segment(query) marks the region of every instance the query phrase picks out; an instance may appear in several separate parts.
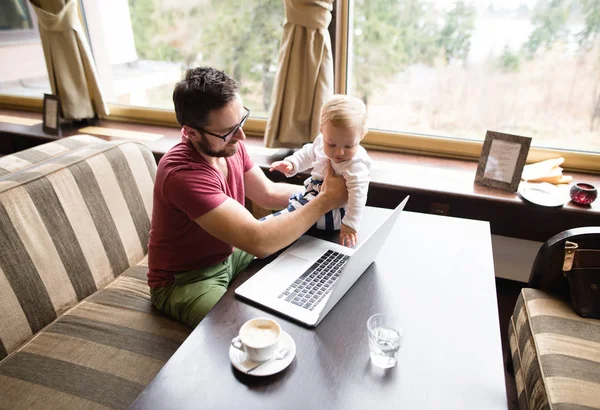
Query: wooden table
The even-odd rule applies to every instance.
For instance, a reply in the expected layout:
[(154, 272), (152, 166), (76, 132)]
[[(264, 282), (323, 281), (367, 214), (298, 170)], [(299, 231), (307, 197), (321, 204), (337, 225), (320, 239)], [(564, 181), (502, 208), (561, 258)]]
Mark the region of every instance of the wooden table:
[[(134, 403), (133, 409), (365, 409), (507, 409), (489, 224), (485, 222), (407, 212), (403, 212), (389, 238), (376, 260), (316, 329), (309, 329), (238, 299), (232, 291), (265, 264), (257, 260), (235, 280), (226, 294), (194, 331)], [(298, 352), (291, 365), (279, 374), (264, 379), (245, 375), (232, 368), (228, 354), (230, 342), (245, 321), (256, 316), (274, 317), (295, 340)], [(365, 322), (375, 312), (393, 312), (399, 316), (406, 329), (406, 337), (398, 355), (399, 362), (395, 368), (383, 371), (370, 365)], [(380, 218), (391, 210), (368, 207), (362, 224), (369, 225), (369, 220)]]

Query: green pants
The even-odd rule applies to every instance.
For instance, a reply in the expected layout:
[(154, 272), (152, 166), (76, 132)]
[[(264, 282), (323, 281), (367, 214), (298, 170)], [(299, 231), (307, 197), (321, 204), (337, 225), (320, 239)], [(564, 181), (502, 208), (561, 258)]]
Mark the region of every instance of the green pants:
[(204, 268), (185, 272), (175, 275), (175, 282), (167, 287), (151, 289), (151, 301), (162, 312), (192, 327), (196, 326), (206, 315), (224, 294), (233, 278), (247, 267), (255, 257), (239, 249), (235, 249), (228, 259), (219, 264)]

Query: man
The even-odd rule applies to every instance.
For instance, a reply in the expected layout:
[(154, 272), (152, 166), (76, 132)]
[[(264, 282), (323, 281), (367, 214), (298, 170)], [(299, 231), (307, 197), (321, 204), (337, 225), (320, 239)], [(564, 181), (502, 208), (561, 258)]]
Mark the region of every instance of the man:
[(270, 181), (248, 155), (243, 144), (246, 137), (242, 127), (249, 115), (249, 110), (243, 106), (237, 83), (223, 72), (212, 68), (202, 67), (187, 70), (185, 78), (175, 86), (173, 98), (177, 120), (182, 127), (182, 141), (164, 155), (158, 166), (154, 190), (154, 202), (149, 244), (149, 266), (148, 279), (153, 304), (161, 311), (191, 326), (196, 326), (223, 295), (232, 279), (250, 263), (255, 256), (263, 258), (292, 243), (318, 221), (321, 216), (330, 210), (343, 205), (348, 199), (344, 180), (329, 171), (320, 194), (309, 204), (298, 211), (265, 221), (258, 221), (244, 207), (245, 196), (265, 209), (280, 209), (286, 207), (290, 196), (299, 188), (290, 184), (277, 184)]

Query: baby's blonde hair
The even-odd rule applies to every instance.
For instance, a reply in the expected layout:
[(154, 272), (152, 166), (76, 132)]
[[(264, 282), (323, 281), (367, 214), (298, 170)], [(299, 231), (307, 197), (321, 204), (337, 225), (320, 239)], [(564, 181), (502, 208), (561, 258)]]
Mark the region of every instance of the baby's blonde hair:
[(363, 101), (358, 98), (348, 95), (336, 94), (322, 107), (321, 114), (321, 126), (330, 121), (335, 128), (351, 128), (356, 126), (360, 126), (361, 137), (367, 134), (367, 116), (366, 107)]

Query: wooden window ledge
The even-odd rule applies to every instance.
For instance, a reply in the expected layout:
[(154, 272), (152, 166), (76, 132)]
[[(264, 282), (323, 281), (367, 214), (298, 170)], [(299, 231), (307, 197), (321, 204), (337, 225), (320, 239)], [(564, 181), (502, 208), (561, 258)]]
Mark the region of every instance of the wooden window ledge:
[[(406, 210), (489, 221), (493, 234), (543, 242), (559, 232), (576, 227), (600, 225), (600, 199), (586, 207), (567, 202), (562, 208), (546, 208), (526, 203), (516, 194), (473, 184), (478, 162), (416, 155), (368, 150), (374, 161), (371, 178), (368, 205), (393, 208), (407, 195), (412, 195)], [(0, 153), (5, 155), (58, 138), (44, 133), (40, 124), (25, 125), (0, 122)], [(153, 152), (157, 161), (181, 138), (179, 128), (101, 120), (94, 126), (98, 127), (164, 135), (155, 141), (142, 140)], [(268, 168), (280, 151), (263, 147), (262, 139), (250, 137), (245, 141), (249, 154), (271, 179), (278, 181), (287, 180), (281, 173), (269, 173)], [(585, 182), (600, 187), (600, 175), (564, 172), (573, 176), (573, 182)], [(41, 120), (41, 113), (0, 109), (0, 115)], [(286, 181), (301, 184), (308, 174), (304, 173)], [(64, 129), (63, 137), (82, 133), (76, 128)], [(95, 135), (108, 140), (119, 139), (113, 136)], [(567, 200), (569, 186), (564, 185), (565, 197)]]

